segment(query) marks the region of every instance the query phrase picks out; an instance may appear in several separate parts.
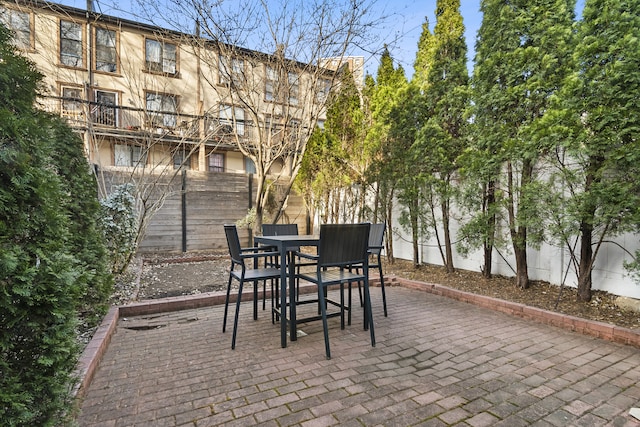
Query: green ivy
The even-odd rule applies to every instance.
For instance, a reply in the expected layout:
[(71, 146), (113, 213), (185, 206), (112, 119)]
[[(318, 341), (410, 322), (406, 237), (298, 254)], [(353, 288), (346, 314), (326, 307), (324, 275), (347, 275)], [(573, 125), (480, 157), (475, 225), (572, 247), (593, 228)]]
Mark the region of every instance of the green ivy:
[(121, 273), (125, 270), (136, 251), (136, 241), (138, 224), (135, 207), (134, 185), (130, 183), (114, 187), (113, 191), (105, 198), (101, 200), (102, 212), (101, 216), (103, 229), (104, 228), (107, 247), (112, 264), (110, 269), (114, 273)]

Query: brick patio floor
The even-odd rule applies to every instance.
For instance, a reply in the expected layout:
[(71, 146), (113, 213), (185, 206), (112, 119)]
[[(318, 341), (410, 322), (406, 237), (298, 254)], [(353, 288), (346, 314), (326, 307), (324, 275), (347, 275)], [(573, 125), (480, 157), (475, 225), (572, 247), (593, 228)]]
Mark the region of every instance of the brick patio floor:
[(251, 318), (251, 302), (243, 302), (236, 350), (230, 350), (231, 330), (221, 333), (223, 309), (221, 305), (118, 319), (116, 331), (82, 400), (78, 420), (79, 426), (308, 426), (525, 426), (640, 426), (629, 414), (630, 408), (640, 406), (640, 349), (524, 319), (416, 289), (387, 286), (389, 317), (382, 316), (379, 287), (372, 289), (377, 347), (370, 346), (369, 333), (362, 328), (362, 309), (354, 308), (353, 324), (340, 331), (339, 319), (330, 319), (331, 360), (325, 360), (321, 322), (300, 326), (307, 335), (280, 348), (279, 324), (272, 325), (269, 313), (260, 311), (258, 322)]

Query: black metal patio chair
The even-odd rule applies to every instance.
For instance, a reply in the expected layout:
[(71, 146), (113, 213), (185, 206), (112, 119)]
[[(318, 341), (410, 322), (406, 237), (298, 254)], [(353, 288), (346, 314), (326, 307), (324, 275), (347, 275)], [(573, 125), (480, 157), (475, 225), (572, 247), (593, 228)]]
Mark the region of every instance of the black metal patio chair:
[[(297, 224), (293, 223), (294, 224), (262, 224), (262, 232), (264, 236), (293, 235), (299, 235)], [(305, 258), (304, 261), (298, 256), (295, 264), (296, 268), (296, 299), (299, 300), (300, 290), (300, 281), (297, 275), (300, 271), (301, 267), (315, 266), (316, 262), (313, 258)], [(300, 247), (295, 247), (290, 250), (289, 264), (291, 261), (291, 256), (300, 251)], [(278, 300), (278, 290), (276, 286), (275, 295), (276, 303)], [(263, 300), (263, 311), (265, 308), (265, 303)], [(274, 264), (279, 268), (279, 264)], [(272, 296), (274, 294), (272, 288)]]
[[(386, 227), (386, 223), (375, 223), (371, 225), (369, 237), (369, 269), (377, 269), (379, 273), (383, 306), (384, 317), (387, 317), (387, 309), (386, 296), (384, 284), (384, 277), (382, 269), (381, 257), (381, 253), (384, 248), (383, 244)], [(364, 304), (361, 286), (361, 282), (358, 282), (358, 288), (361, 306), (365, 305)]]
[[(235, 349), (240, 306), (242, 297), (243, 284), (247, 281), (253, 281), (253, 318), (257, 321), (258, 287), (258, 281), (277, 280), (280, 278), (280, 269), (273, 267), (258, 267), (260, 258), (265, 258), (278, 256), (278, 252), (274, 252), (270, 247), (259, 247), (241, 248), (240, 242), (236, 226), (234, 225), (224, 225), (225, 233), (229, 249), (229, 253), (231, 258), (231, 265), (228, 284), (226, 294), (223, 325), (222, 332), (226, 331), (228, 308), (230, 297), (230, 292), (233, 279), (239, 280), (239, 287), (237, 297), (231, 348)], [(251, 260), (253, 264), (254, 268), (248, 268), (245, 264), (245, 260)], [(237, 265), (241, 268), (239, 270), (235, 269)], [(266, 294), (263, 294), (263, 298), (266, 298)]]
[[(327, 317), (341, 316), (341, 329), (344, 329), (344, 312), (352, 308), (345, 305), (344, 297), (344, 285), (360, 281), (364, 282), (365, 329), (370, 329), (371, 343), (375, 347), (375, 337), (370, 298), (368, 274), (368, 242), (370, 223), (362, 224), (326, 224), (320, 226), (320, 238), (317, 258), (316, 271), (311, 273), (299, 273), (300, 278), (316, 284), (318, 288), (318, 302), (320, 306), (320, 315), (295, 320), (300, 323), (316, 320), (322, 320), (324, 334), (326, 357), (331, 358)], [(331, 301), (326, 297), (329, 285), (340, 285), (340, 303)], [(327, 304), (339, 306), (339, 312), (327, 314)], [(362, 272), (357, 272), (349, 268), (354, 265), (362, 265)], [(302, 257), (309, 257), (309, 255), (302, 253), (296, 253)]]

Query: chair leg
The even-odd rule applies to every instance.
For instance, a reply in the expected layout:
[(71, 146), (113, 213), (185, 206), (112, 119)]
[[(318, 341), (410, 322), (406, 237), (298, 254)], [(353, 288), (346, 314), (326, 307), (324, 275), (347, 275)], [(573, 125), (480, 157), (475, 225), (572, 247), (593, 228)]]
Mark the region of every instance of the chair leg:
[(369, 288), (368, 280), (366, 278), (364, 284), (365, 308), (365, 330), (369, 327), (372, 347), (375, 347), (375, 339), (374, 326), (372, 312), (370, 295)]
[[(279, 312), (280, 308), (280, 296), (279, 281), (277, 278), (275, 281), (275, 292), (273, 286), (272, 282), (272, 293), (271, 297), (272, 301), (272, 324), (275, 324), (275, 322), (280, 320), (280, 316)], [(275, 311), (274, 308), (278, 310), (278, 312)]]
[(266, 289), (266, 280), (264, 280), (263, 283), (263, 293), (262, 310), (265, 311), (266, 309), (266, 294), (267, 296)]
[(341, 329), (344, 330), (345, 328), (345, 317), (344, 315), (345, 311), (344, 290), (344, 283), (340, 283), (340, 311), (341, 325)]
[(226, 293), (225, 305), (223, 322), (223, 326), (222, 330), (223, 334), (226, 330), (226, 328), (228, 309), (229, 300), (230, 298), (230, 294), (232, 279), (231, 275), (230, 275)]
[[(253, 286), (253, 319), (256, 320), (258, 319), (258, 285), (259, 287), (258, 281), (254, 281)], [(265, 287), (266, 285), (266, 279), (265, 281)]]
[(350, 327), (351, 324), (352, 314), (352, 282), (348, 282), (348, 318), (347, 323)]
[(382, 270), (381, 264), (379, 261), (378, 265), (380, 276), (381, 289), (383, 304), (384, 316), (387, 317), (387, 307), (385, 290), (383, 273)]
[(274, 283), (273, 278), (270, 282), (270, 287), (271, 291), (270, 295), (271, 303), (271, 310), (272, 324), (275, 324), (275, 310), (274, 312), (275, 306), (275, 300), (274, 287)]
[(318, 285), (319, 301), (322, 320), (323, 324), (323, 328), (325, 344), (326, 358), (331, 359), (329, 340), (328, 331), (328, 327), (326, 307), (326, 303), (325, 296), (324, 287), (320, 282)]
[(237, 329), (239, 317), (239, 312), (243, 287), (243, 281), (240, 281), (238, 293), (238, 298), (237, 298), (235, 315), (234, 320), (234, 325), (232, 339), (232, 344), (231, 349), (235, 349), (236, 338), (237, 334)]
[[(364, 307), (364, 302), (362, 290), (362, 281), (359, 281), (357, 282), (358, 286), (358, 291), (359, 295), (360, 307)], [(356, 273), (360, 274), (360, 267), (356, 267)]]

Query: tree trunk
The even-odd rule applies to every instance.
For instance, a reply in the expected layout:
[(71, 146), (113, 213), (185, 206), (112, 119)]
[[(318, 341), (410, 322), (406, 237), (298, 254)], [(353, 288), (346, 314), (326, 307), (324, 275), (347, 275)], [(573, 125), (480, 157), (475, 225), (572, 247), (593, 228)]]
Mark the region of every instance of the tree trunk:
[(410, 218), (412, 233), (413, 257), (413, 264), (415, 268), (420, 268), (419, 248), (418, 215), (417, 208), (417, 204), (414, 200), (410, 209)]
[[(596, 207), (588, 201), (585, 212), (580, 224), (580, 237), (581, 241), (580, 252), (580, 257), (578, 269), (578, 279), (577, 300), (587, 302), (591, 300), (592, 274), (592, 267), (594, 262), (593, 239), (593, 226)], [(587, 169), (585, 179), (585, 193), (589, 193), (595, 183), (599, 182), (598, 171), (602, 166), (604, 159), (600, 156), (593, 156), (590, 160)]]
[(593, 229), (592, 225), (583, 220), (580, 227), (581, 233), (580, 261), (579, 264), (578, 279), (577, 300), (580, 301), (587, 302), (591, 300), (592, 274), (592, 259), (593, 255), (592, 240), (592, 235)]
[(391, 190), (389, 196), (389, 200), (387, 204), (386, 220), (387, 232), (386, 237), (387, 258), (391, 264), (394, 262), (393, 247), (393, 230), (392, 226), (393, 214), (393, 203), (392, 203), (394, 192), (395, 191)]
[[(508, 208), (510, 232), (514, 254), (516, 261), (516, 286), (522, 289), (527, 289), (529, 285), (527, 255), (527, 226), (519, 225), (515, 213), (515, 201), (513, 195), (515, 191), (513, 180), (513, 170), (512, 165), (509, 161), (508, 166), (508, 185), (509, 193)], [(521, 192), (523, 186), (530, 182), (532, 171), (532, 166), (530, 162), (524, 160), (522, 168), (522, 172), (520, 186)]]
[(441, 204), (441, 211), (443, 224), (444, 240), (446, 255), (445, 265), (447, 273), (453, 273), (455, 270), (453, 263), (453, 255), (451, 239), (450, 230), (450, 215), (448, 207), (448, 201), (443, 201)]
[[(493, 247), (495, 235), (496, 223), (496, 218), (494, 206), (495, 202), (495, 181), (489, 181), (486, 191), (485, 200), (483, 208), (484, 212), (487, 214), (487, 236), (483, 244), (484, 258), (484, 265), (482, 269), (483, 278), (492, 278), (492, 261)], [(490, 215), (489, 212), (493, 212)]]
[(522, 289), (528, 289), (530, 284), (528, 276), (528, 268), (527, 261), (526, 248), (520, 248), (514, 245), (514, 253), (516, 260), (516, 286)]
[[(255, 221), (252, 228), (253, 235), (260, 235), (262, 227), (263, 221), (265, 193), (267, 191), (265, 188), (265, 178), (261, 175), (257, 175), (257, 183), (255, 205)], [(250, 246), (254, 246), (251, 243)]]

